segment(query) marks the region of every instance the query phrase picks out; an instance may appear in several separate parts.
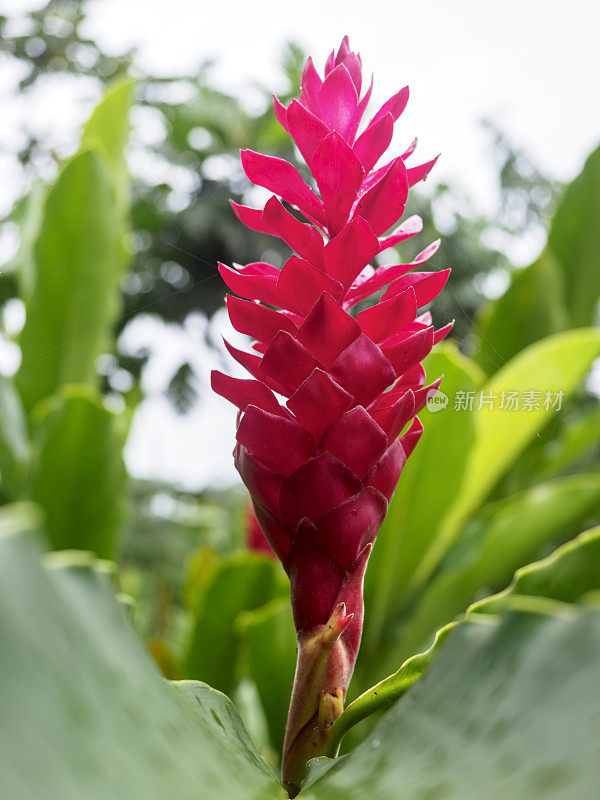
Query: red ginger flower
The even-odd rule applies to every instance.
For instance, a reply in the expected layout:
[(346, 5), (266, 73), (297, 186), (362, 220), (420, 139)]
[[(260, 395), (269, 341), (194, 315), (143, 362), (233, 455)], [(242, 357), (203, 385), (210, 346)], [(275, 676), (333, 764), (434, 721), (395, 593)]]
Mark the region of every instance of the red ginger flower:
[[(361, 60), (344, 39), (337, 54), (328, 57), (323, 81), (309, 58), (303, 72), (301, 96), (286, 108), (275, 98), (275, 115), (297, 145), (319, 190), (319, 195), (289, 162), (247, 150), (240, 155), (248, 179), (274, 193), (262, 210), (232, 203), (237, 217), (251, 229), (279, 237), (295, 251), (280, 270), (260, 261), (234, 270), (220, 264), (221, 275), (235, 295), (226, 297), (233, 328), (254, 338), (253, 353), (242, 352), (227, 343), (228, 350), (254, 377), (244, 381), (213, 372), (212, 387), (240, 409), (235, 464), (252, 497), (258, 521), (290, 578), (293, 614), (299, 641), (298, 664), (284, 746), (283, 775), (289, 789), (299, 786), (306, 760), (325, 751), (326, 729), (341, 711), (360, 643), (363, 618), (362, 582), (369, 554), (404, 465), (423, 431), (417, 415), (440, 380), (426, 387), (422, 360), (452, 326), (433, 331), (430, 314), (417, 311), (432, 301), (445, 285), (450, 270), (423, 273), (419, 268), (436, 252), (439, 242), (430, 245), (410, 263), (371, 267), (374, 256), (421, 231), (422, 222), (414, 216), (386, 235), (403, 214), (409, 187), (427, 176), (436, 159), (408, 169), (405, 163), (415, 146), (376, 170), (375, 166), (391, 142), (394, 124), (407, 105), (408, 86), (386, 101), (357, 138), (372, 87), (361, 97)], [(353, 316), (352, 307), (384, 289), (381, 301)], [(283, 206), (282, 199), (309, 220), (301, 222)]]

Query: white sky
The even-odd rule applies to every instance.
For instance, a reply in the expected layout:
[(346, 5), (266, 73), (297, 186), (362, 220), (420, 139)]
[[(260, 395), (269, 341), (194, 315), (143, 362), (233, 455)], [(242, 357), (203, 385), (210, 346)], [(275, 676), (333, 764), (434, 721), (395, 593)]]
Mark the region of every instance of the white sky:
[[(296, 3), (271, 0), (220, 2), (197, 0), (93, 0), (89, 4), (89, 32), (106, 51), (116, 53), (136, 45), (139, 69), (157, 73), (189, 75), (207, 57), (217, 60), (212, 77), (222, 88), (252, 97), (251, 83), (258, 81), (276, 91), (282, 45), (291, 38), (303, 46), (321, 68), (327, 53), (348, 33), (352, 47), (361, 52), (366, 73), (375, 72), (374, 102), (381, 101), (408, 82), (412, 98), (399, 126), (399, 146), (417, 134), (422, 161), (442, 151), (435, 176), (459, 184), (487, 209), (494, 208), (494, 166), (490, 161), (489, 139), (478, 124), (482, 117), (491, 118), (549, 174), (566, 181), (573, 177), (600, 139), (600, 3), (596, 0), (505, 0), (500, 4), (475, 0), (425, 0), (409, 3), (380, 0), (365, 2), (306, 0)], [(151, 340), (160, 349), (145, 381), (150, 397), (139, 411), (127, 450), (129, 465), (136, 474), (181, 481), (190, 487), (232, 481), (233, 409), (211, 397), (189, 417), (175, 418), (157, 392), (166, 365), (194, 356), (206, 390), (211, 356), (204, 346), (196, 322), (187, 331), (139, 329), (130, 333), (134, 341)], [(38, 110), (41, 126), (56, 139), (70, 138), (63, 119), (83, 119), (93, 98), (88, 97), (79, 110), (64, 81)], [(4, 132), (0, 129), (0, 145), (15, 132), (26, 105), (16, 100), (10, 108), (3, 103)], [(6, 14), (40, 4), (32, 0), (0, 0), (0, 12)]]
[(139, 64), (148, 70), (187, 73), (205, 58), (212, 57), (218, 62), (214, 74), (220, 85), (235, 91), (257, 79), (272, 88), (283, 43), (294, 38), (321, 66), (328, 53), (348, 33), (352, 47), (361, 52), (366, 72), (375, 72), (375, 101), (382, 100), (408, 82), (412, 98), (401, 124), (406, 139), (418, 134), (423, 155), (443, 154), (436, 168), (438, 176), (450, 175), (482, 190), (489, 175), (487, 141), (477, 126), (483, 116), (497, 121), (551, 173), (564, 180), (573, 175), (600, 138), (600, 3), (596, 0), (504, 0), (499, 4), (478, 0), (424, 0), (409, 3), (392, 0), (349, 1), (330, 0), (227, 2), (186, 0), (95, 0), (90, 5), (90, 28), (107, 49), (118, 51), (135, 44), (139, 47)]

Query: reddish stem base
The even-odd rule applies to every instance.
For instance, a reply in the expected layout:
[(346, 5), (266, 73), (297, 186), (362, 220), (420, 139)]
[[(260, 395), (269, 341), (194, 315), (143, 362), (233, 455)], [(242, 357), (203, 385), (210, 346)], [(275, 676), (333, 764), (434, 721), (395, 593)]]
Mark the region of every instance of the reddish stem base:
[(306, 765), (309, 760), (328, 752), (329, 730), (342, 712), (347, 689), (354, 666), (354, 654), (350, 651), (343, 635), (353, 618), (353, 614), (346, 615), (346, 605), (339, 602), (326, 624), (298, 633), (298, 658), (284, 742), (282, 765), (282, 781), (291, 798), (298, 794), (306, 772)]

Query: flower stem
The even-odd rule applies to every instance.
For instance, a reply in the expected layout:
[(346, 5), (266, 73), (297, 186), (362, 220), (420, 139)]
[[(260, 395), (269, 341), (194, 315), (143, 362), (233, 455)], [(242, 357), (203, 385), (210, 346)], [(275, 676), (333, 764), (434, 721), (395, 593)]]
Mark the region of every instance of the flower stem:
[(337, 604), (326, 624), (298, 633), (298, 658), (284, 742), (281, 779), (291, 798), (297, 795), (306, 772), (306, 765), (308, 761), (329, 751), (329, 731), (342, 712), (348, 683), (351, 677), (354, 661), (342, 636), (353, 618), (353, 614), (346, 615), (346, 607), (344, 602)]

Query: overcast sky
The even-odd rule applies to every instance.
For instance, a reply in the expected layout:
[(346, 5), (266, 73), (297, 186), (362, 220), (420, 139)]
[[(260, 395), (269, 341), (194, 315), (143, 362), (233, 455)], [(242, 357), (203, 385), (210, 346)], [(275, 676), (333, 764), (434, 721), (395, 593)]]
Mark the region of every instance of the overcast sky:
[(137, 44), (140, 64), (149, 70), (188, 73), (204, 58), (213, 57), (217, 63), (214, 75), (221, 85), (235, 91), (257, 79), (272, 87), (284, 41), (294, 39), (322, 65), (329, 51), (348, 33), (353, 48), (361, 52), (366, 71), (376, 73), (374, 100), (383, 99), (406, 83), (411, 86), (411, 100), (399, 133), (407, 138), (418, 135), (424, 156), (443, 151), (438, 170), (484, 190), (490, 177), (485, 138), (477, 123), (484, 116), (497, 121), (549, 171), (564, 179), (571, 177), (600, 138), (600, 3), (596, 0), (505, 0), (491, 3), (480, 0), (422, 0), (408, 3), (397, 0), (371, 0), (367, 2), (329, 0), (228, 2), (186, 0), (94, 0), (90, 4), (90, 27), (106, 48), (116, 51)]
[[(348, 33), (353, 49), (360, 51), (367, 73), (375, 72), (374, 102), (381, 101), (408, 82), (412, 97), (398, 130), (399, 145), (418, 135), (422, 161), (442, 151), (436, 170), (437, 178), (450, 180), (467, 190), (485, 209), (494, 208), (494, 165), (490, 160), (490, 142), (479, 123), (482, 118), (491, 118), (549, 174), (565, 181), (574, 176), (600, 139), (600, 3), (596, 0), (503, 0), (502, 4), (473, 0), (424, 0), (408, 3), (380, 0), (365, 2), (310, 0), (298, 3), (269, 0), (207, 2), (196, 0), (92, 0), (89, 4), (89, 32), (106, 51), (117, 53), (135, 45), (139, 70), (155, 73), (190, 75), (204, 59), (215, 58), (213, 78), (220, 87), (252, 97), (251, 84), (257, 81), (277, 91), (283, 43), (291, 39), (301, 44), (321, 68), (328, 52)], [(170, 329), (132, 331), (131, 342), (146, 338), (161, 342), (157, 359), (145, 379), (150, 396), (139, 412), (128, 448), (128, 460), (135, 473), (181, 481), (190, 486), (232, 480), (233, 411), (216, 398), (206, 399), (189, 418), (175, 419), (158, 391), (166, 364), (189, 356), (207, 382), (211, 356), (201, 347), (203, 322), (195, 319), (185, 331)], [(89, 111), (76, 105), (69, 82), (62, 82), (38, 109), (39, 123), (50, 137), (70, 139), (69, 128)], [(4, 131), (0, 130), (0, 144), (11, 139), (26, 105), (15, 98), (10, 107), (3, 101)], [(40, 4), (29, 0), (0, 0), (0, 12), (6, 14)], [(9, 76), (0, 76), (0, 96), (4, 80), (8, 86)]]

